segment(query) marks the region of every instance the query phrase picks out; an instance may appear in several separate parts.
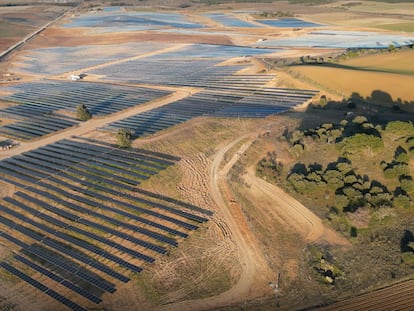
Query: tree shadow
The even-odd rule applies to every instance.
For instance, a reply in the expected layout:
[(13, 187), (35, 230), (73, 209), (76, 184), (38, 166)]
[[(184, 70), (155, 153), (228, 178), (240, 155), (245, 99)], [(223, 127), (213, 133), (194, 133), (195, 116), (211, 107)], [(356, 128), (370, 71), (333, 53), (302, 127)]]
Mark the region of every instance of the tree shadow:
[(414, 237), (413, 233), (409, 230), (405, 230), (404, 233), (403, 237), (401, 239), (400, 244), (400, 248), (401, 252), (410, 252), (414, 250), (409, 246), (410, 242), (414, 242)]
[[(389, 122), (398, 120), (403, 121), (410, 121), (414, 120), (414, 101), (403, 101), (399, 98), (394, 100), (390, 94), (381, 90), (377, 89), (372, 91), (370, 95), (365, 97), (358, 92), (354, 92), (348, 97), (338, 101), (326, 99), (326, 96), (322, 95), (323, 100), (316, 100), (308, 105), (306, 112), (313, 115), (320, 112), (320, 119), (324, 121), (317, 124), (319, 118), (311, 118), (303, 119), (298, 130), (305, 130), (311, 126), (316, 126), (325, 121), (323, 114), (324, 112), (331, 117), (335, 117), (342, 120), (351, 121), (357, 116), (365, 116), (368, 120), (368, 122), (384, 126)], [(375, 131), (371, 129), (370, 135), (375, 135)], [(309, 125), (314, 121), (315, 125)]]

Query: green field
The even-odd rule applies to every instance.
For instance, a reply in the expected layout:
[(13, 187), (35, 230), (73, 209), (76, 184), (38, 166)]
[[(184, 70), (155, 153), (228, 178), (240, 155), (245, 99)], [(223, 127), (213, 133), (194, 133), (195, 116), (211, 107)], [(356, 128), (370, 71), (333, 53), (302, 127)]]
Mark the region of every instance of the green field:
[(376, 28), (395, 31), (414, 32), (414, 23), (412, 22), (404, 22), (402, 23), (382, 24), (374, 26), (376, 27)]

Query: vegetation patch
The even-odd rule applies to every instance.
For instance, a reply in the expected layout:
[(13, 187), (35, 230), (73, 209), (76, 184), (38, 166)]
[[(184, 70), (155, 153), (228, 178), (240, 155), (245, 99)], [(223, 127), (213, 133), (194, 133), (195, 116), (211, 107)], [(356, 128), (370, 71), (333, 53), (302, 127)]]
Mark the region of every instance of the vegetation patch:
[(411, 167), (414, 161), (412, 150), (414, 143), (414, 127), (411, 121), (398, 121), (378, 122), (366, 116), (350, 114), (345, 120), (297, 130), (285, 131), (278, 140), (278, 150), (283, 149), (289, 150), (294, 161), (286, 161), (284, 157), (279, 158), (275, 152), (269, 152), (257, 164), (257, 173), (272, 182), (276, 182), (297, 198), (303, 202), (331, 226), (349, 238), (354, 247), (345, 251), (324, 245), (307, 245), (305, 256), (309, 268), (320, 283), (330, 286), (346, 295), (355, 294), (351, 289), (361, 292), (372, 286), (376, 286), (414, 274), (414, 237), (412, 233), (412, 225), (414, 218), (413, 202), (414, 196), (414, 184)]

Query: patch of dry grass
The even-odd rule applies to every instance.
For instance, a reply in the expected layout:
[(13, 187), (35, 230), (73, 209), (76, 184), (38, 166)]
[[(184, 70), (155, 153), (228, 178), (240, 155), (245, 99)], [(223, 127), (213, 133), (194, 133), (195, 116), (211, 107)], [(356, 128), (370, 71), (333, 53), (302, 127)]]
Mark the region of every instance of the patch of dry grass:
[(373, 55), (368, 55), (344, 61), (339, 65), (344, 65), (344, 67), (319, 66), (315, 65), (293, 66), (291, 69), (318, 85), (322, 86), (329, 90), (333, 90), (337, 93), (343, 94), (344, 97), (350, 96), (354, 91), (365, 97), (371, 96), (373, 91), (378, 90), (388, 93), (394, 102), (399, 98), (403, 101), (414, 102), (414, 94), (412, 90), (412, 85), (414, 85), (414, 64), (412, 61), (414, 54), (413, 49), (395, 53), (384, 53)]

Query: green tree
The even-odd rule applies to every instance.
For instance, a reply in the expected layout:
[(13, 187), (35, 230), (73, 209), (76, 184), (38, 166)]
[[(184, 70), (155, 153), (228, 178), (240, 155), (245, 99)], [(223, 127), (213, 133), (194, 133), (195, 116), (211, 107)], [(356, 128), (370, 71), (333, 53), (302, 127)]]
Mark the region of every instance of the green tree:
[(358, 133), (354, 135), (346, 138), (339, 146), (345, 154), (346, 153), (353, 154), (363, 150), (371, 149), (369, 150), (373, 151), (378, 151), (382, 149), (384, 145), (381, 137), (376, 136), (372, 135), (368, 135), (363, 133)]
[(116, 133), (118, 147), (123, 148), (127, 148), (131, 146), (131, 143), (132, 135), (131, 131), (123, 128), (122, 128), (118, 130), (117, 135)]
[(348, 206), (349, 202), (349, 199), (344, 195), (339, 194), (335, 196), (335, 206), (339, 209), (343, 209)]
[(403, 178), (400, 183), (401, 183), (401, 189), (405, 191), (407, 193), (411, 194), (414, 190), (414, 181), (412, 179), (408, 178)]
[(414, 131), (414, 127), (412, 122), (410, 121), (390, 121), (392, 122), (388, 122), (385, 128), (385, 131), (394, 134), (401, 135), (405, 135), (412, 134)]
[(408, 196), (404, 195), (400, 195), (396, 197), (394, 197), (393, 202), (394, 207), (401, 208), (409, 208), (412, 206), (412, 202)]
[(77, 107), (76, 114), (78, 119), (82, 121), (86, 121), (92, 118), (92, 115), (88, 109), (85, 104), (79, 104)]

